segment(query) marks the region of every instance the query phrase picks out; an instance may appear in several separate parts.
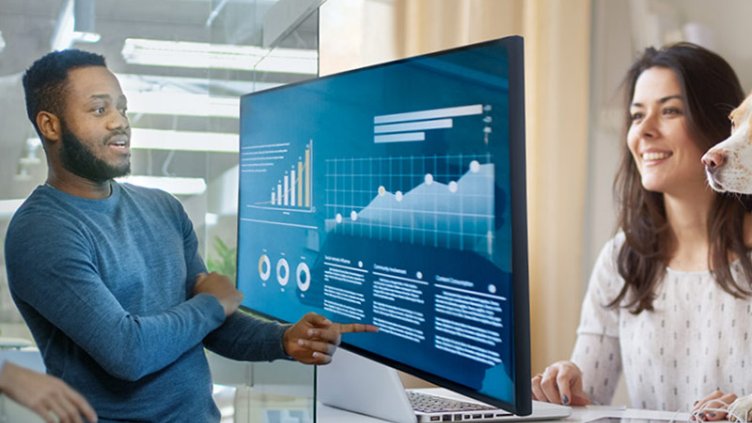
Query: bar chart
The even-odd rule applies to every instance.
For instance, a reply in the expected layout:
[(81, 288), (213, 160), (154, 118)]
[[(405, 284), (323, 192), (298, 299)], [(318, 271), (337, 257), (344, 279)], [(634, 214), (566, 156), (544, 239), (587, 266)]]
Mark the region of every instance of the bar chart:
[[(426, 131), (445, 129), (450, 129), (454, 127), (455, 119), (469, 116), (480, 115), (491, 110), (489, 105), (476, 104), (470, 105), (422, 110), (375, 116), (373, 120), (374, 126), (374, 143), (419, 142), (426, 140)], [(484, 116), (483, 120), (486, 125), (484, 129), (484, 142), (488, 145), (488, 135), (491, 131), (489, 116)]]
[(279, 179), (269, 187), (269, 193), (267, 198), (253, 203), (248, 206), (253, 208), (308, 212), (312, 212), (313, 196), (312, 182), (313, 170), (313, 140), (309, 140), (303, 152), (297, 157), (291, 153), (289, 143), (283, 143), (244, 147), (241, 151), (241, 173), (271, 173)]

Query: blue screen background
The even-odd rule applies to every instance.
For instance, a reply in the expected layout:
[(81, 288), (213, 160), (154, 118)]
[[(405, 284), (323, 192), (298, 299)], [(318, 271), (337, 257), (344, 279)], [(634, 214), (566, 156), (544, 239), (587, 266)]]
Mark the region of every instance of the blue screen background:
[(295, 321), (311, 310), (338, 322), (374, 323), (382, 329), (378, 334), (345, 334), (344, 342), (506, 402), (514, 402), (514, 313), (511, 248), (509, 125), (509, 106), (509, 53), (503, 43), (493, 42), (359, 70), (244, 96), (241, 101), (238, 287), (244, 294), (243, 306), (285, 321)]

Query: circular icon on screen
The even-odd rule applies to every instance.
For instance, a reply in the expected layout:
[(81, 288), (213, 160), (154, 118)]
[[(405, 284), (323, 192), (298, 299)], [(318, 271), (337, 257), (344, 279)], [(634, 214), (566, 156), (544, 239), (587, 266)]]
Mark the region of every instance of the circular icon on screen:
[(268, 256), (264, 254), (259, 259), (258, 265), (258, 269), (259, 275), (263, 282), (269, 279), (271, 272), (271, 267), (270, 260)]
[(311, 281), (310, 270), (308, 266), (305, 262), (301, 262), (297, 267), (296, 271), (296, 275), (297, 283), (299, 289), (304, 292), (308, 290), (310, 286)]
[(278, 262), (276, 268), (276, 273), (278, 282), (282, 286), (286, 286), (289, 280), (289, 264), (285, 258), (281, 258)]

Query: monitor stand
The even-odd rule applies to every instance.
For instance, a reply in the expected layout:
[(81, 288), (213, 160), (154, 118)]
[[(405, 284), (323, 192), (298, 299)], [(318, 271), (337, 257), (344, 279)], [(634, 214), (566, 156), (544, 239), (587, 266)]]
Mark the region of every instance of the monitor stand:
[(416, 423), (416, 416), (410, 404), (396, 370), (343, 349), (339, 347), (330, 364), (317, 367), (316, 387), (317, 398), (322, 404), (398, 423)]

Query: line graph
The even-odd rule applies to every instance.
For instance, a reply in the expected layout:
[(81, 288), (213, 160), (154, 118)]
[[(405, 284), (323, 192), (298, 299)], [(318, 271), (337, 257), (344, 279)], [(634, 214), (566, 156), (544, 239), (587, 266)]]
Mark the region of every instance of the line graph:
[(462, 250), (474, 250), (484, 254), (492, 254), (494, 227), (494, 167), (488, 154), (460, 154), (456, 155), (326, 159), (326, 231), (356, 236)]

